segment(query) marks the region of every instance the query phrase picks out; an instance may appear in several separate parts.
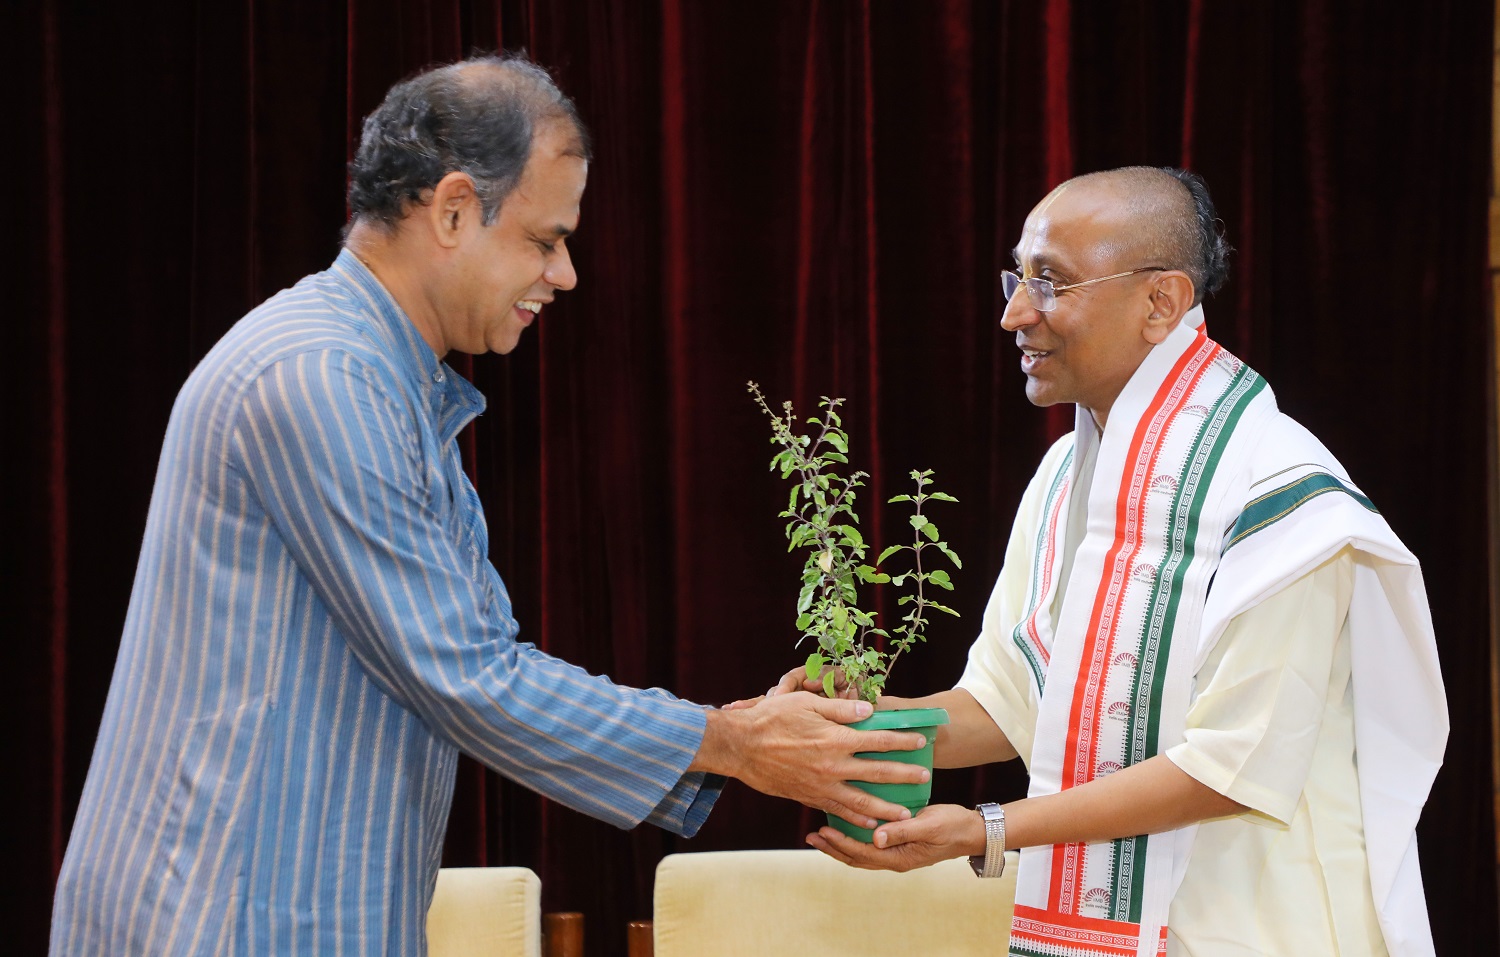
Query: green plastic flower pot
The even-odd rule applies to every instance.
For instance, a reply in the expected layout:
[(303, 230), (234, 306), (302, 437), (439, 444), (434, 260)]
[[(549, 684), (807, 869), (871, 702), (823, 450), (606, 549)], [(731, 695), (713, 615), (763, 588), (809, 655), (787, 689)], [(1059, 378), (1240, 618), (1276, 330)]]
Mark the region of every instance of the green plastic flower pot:
[[(949, 724), (949, 716), (945, 708), (879, 710), (870, 717), (848, 726), (858, 730), (900, 730), (922, 733), (926, 739), (925, 746), (914, 751), (862, 752), (857, 755), (862, 758), (896, 761), (923, 766), (931, 772), (933, 765), (933, 751), (937, 726)], [(856, 787), (882, 799), (907, 808), (915, 814), (929, 803), (931, 792), (931, 778), (927, 782), (912, 784), (883, 784), (859, 781), (848, 782)], [(832, 814), (827, 814), (828, 823), (844, 834), (866, 843), (872, 842), (872, 829), (860, 827)]]

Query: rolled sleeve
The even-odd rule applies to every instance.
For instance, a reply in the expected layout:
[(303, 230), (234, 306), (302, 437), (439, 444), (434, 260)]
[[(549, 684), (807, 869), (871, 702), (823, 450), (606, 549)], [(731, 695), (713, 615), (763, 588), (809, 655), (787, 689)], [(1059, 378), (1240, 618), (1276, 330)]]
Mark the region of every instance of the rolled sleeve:
[(1310, 771), (1328, 699), (1335, 652), (1347, 614), (1353, 585), (1353, 554), (1347, 549), (1232, 621), (1198, 676), (1199, 690), (1189, 710), (1184, 741), (1165, 752), (1170, 760), (1193, 778), (1265, 818), (1286, 826), (1295, 813)]

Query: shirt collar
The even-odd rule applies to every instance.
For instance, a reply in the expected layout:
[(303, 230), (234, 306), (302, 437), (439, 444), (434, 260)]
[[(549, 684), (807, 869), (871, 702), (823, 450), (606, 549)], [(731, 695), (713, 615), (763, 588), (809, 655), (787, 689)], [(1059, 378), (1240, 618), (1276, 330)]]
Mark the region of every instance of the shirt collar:
[(342, 249), (328, 272), (348, 288), (367, 319), (372, 332), (409, 381), (426, 398), (428, 408), (436, 419), (442, 440), (448, 442), (470, 421), (485, 410), (485, 398), (474, 386), (439, 359), (389, 292), (362, 261), (347, 249)]

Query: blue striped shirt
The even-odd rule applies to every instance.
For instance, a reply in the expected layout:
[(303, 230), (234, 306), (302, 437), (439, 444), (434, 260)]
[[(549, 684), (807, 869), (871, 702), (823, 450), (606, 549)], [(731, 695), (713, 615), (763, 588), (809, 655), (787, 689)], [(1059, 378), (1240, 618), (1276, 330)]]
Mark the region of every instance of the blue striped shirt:
[(180, 391), (167, 431), (113, 681), (57, 889), (51, 944), (54, 955), (421, 954), (459, 750), (553, 799), (624, 828), (646, 821), (691, 836), (718, 797), (718, 782), (686, 771), (704, 735), (704, 711), (663, 691), (622, 688), (519, 642), (507, 591), (488, 559), (487, 531), (478, 497), (461, 469), (455, 436), (484, 407), (481, 395), (437, 358), (374, 276), (347, 251), (327, 271), (308, 277), (248, 314), (208, 354)]

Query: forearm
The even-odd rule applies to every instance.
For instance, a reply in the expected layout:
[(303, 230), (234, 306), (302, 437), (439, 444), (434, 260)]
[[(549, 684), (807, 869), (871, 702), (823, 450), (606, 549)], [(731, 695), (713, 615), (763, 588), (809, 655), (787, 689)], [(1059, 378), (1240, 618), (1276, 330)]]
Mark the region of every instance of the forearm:
[(961, 768), (1011, 760), (1017, 757), (1017, 752), (987, 712), (967, 690), (952, 689), (919, 698), (902, 698), (887, 695), (880, 697), (880, 710), (903, 708), (943, 708), (949, 712), (950, 724), (938, 728), (934, 750), (934, 766), (941, 768)]
[(743, 747), (750, 730), (742, 712), (710, 709), (705, 712), (706, 724), (701, 744), (688, 769), (689, 772), (705, 772), (732, 778), (743, 763)]
[[(1061, 793), (1006, 804), (1006, 844), (1012, 848), (1102, 841), (1166, 831), (1204, 820), (1241, 812), (1243, 807), (1194, 780), (1162, 755), (1139, 764)], [(808, 844), (854, 866), (904, 871), (956, 857), (977, 855), (985, 852), (985, 830), (979, 813), (957, 805), (932, 805), (910, 820), (890, 822), (875, 829), (873, 845), (856, 841), (828, 827), (808, 836)]]
[[(1065, 843), (1085, 843), (1163, 832), (1205, 820), (1244, 812), (1245, 807), (1193, 779), (1162, 754), (1141, 763), (1067, 791), (1006, 804), (1006, 845), (1014, 848)], [(979, 854), (984, 847), (982, 826), (976, 835), (970, 834), (968, 844)]]

